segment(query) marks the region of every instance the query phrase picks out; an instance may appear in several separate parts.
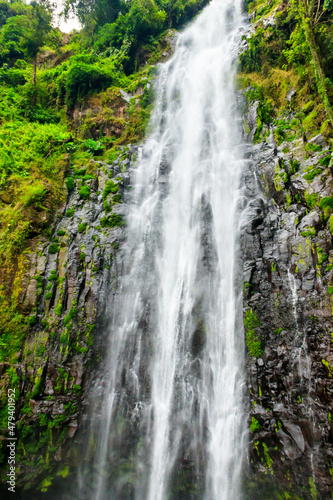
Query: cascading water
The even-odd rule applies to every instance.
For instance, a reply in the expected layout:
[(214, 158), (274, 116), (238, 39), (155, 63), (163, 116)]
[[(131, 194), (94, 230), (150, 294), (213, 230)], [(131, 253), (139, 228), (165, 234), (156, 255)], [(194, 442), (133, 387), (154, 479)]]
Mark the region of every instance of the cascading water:
[(107, 394), (98, 421), (97, 439), (94, 443), (96, 478), (90, 500), (116, 500), (120, 499), (155, 500), (197, 498), (209, 500), (239, 500), (241, 496), (241, 472), (246, 446), (243, 401), (243, 345), (241, 279), (238, 270), (239, 204), (242, 161), (238, 153), (240, 140), (237, 124), (237, 108), (233, 82), (242, 17), (240, 0), (213, 0), (195, 21), (179, 38), (175, 54), (172, 59), (161, 67), (156, 86), (156, 102), (151, 124), (152, 132), (142, 149), (135, 171), (129, 209), (126, 246), (124, 252), (124, 274), (114, 302), (110, 328), (110, 346), (101, 394)]

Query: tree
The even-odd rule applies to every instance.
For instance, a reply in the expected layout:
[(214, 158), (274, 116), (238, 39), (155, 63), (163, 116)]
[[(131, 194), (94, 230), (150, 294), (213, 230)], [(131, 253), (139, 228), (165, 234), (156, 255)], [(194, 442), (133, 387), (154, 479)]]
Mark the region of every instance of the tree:
[(328, 95), (326, 79), (322, 68), (315, 36), (318, 29), (319, 29), (328, 23), (332, 23), (330, 12), (333, 8), (333, 0), (299, 0), (299, 10), (300, 10), (302, 26), (311, 52), (312, 62), (316, 79), (318, 91), (323, 101), (327, 116), (333, 127), (333, 115), (331, 105), (328, 98)]
[(48, 1), (32, 2), (31, 5), (31, 9), (26, 17), (25, 24), (25, 30), (23, 35), (21, 44), (27, 58), (31, 60), (33, 64), (33, 83), (36, 84), (36, 79), (37, 57), (41, 48), (45, 43), (49, 34), (52, 29), (51, 23), (52, 19), (52, 8)]
[(133, 35), (141, 39), (142, 39), (155, 34), (163, 29), (164, 23), (167, 16), (164, 10), (159, 9), (154, 0), (132, 0), (130, 10), (128, 16), (128, 26)]
[(0, 33), (0, 61), (3, 65), (5, 63), (10, 63), (13, 61), (24, 57), (24, 52), (21, 44), (24, 32), (26, 25), (26, 16), (16, 16), (8, 18)]
[(65, 0), (64, 16), (68, 17), (71, 12), (76, 15), (83, 26), (85, 26), (94, 22), (97, 26), (102, 26), (107, 23), (111, 23), (115, 22), (120, 12), (125, 13), (129, 8), (129, 3), (124, 0)]
[(157, 4), (163, 9), (164, 9), (167, 14), (169, 22), (169, 26), (178, 26), (182, 24), (192, 17), (202, 8), (209, 3), (209, 0), (157, 0)]
[(0, 28), (4, 26), (7, 20), (12, 17), (19, 15), (25, 15), (30, 7), (22, 0), (11, 1), (5, 0), (0, 1)]
[(25, 57), (33, 63), (33, 83), (36, 84), (36, 77), (37, 57), (40, 50), (47, 40), (52, 28), (51, 24), (52, 18), (52, 7), (48, 2), (44, 1), (31, 3), (26, 9), (24, 15), (16, 15), (8, 18), (0, 33), (0, 62), (5, 63), (11, 63), (17, 59)]

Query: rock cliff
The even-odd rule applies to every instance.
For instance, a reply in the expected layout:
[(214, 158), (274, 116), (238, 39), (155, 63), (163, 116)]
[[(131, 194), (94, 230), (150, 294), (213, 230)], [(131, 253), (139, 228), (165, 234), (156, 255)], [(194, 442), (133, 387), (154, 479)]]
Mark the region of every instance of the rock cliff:
[[(249, 465), (245, 482), (245, 499), (331, 499), (333, 487), (333, 214), (333, 178), (332, 135), (319, 92), (309, 72), (305, 76), (273, 62), (287, 47), (285, 41), (296, 29), (283, 1), (260, 6), (251, 14), (252, 28), (244, 38), (240, 67), (241, 106), (243, 110), (245, 154), (241, 244), (243, 261), (244, 322), (248, 353), (247, 364), (249, 427)], [(21, 333), (20, 349), (11, 360), (0, 363), (1, 419), (5, 423), (7, 412), (6, 400), (9, 387), (16, 389), (18, 484), (21, 498), (55, 498), (61, 493), (70, 491), (82, 444), (82, 433), (89, 415), (89, 388), (102, 364), (108, 319), (107, 307), (116, 288), (122, 265), (121, 247), (125, 238), (126, 218), (126, 195), (130, 187), (130, 172), (136, 161), (138, 146), (120, 146), (114, 157), (105, 161), (87, 160), (79, 169), (67, 164), (68, 177), (63, 186), (63, 202), (55, 215), (50, 234), (31, 238), (11, 268), (10, 289), (14, 289), (20, 313), (29, 317), (29, 330)], [(142, 118), (134, 114), (141, 108), (137, 98), (144, 95), (148, 81), (131, 95), (111, 89), (72, 110), (73, 123), (83, 136), (120, 138), (129, 119), (134, 131)], [(265, 43), (272, 54), (266, 65), (260, 63)], [(5, 458), (6, 436), (4, 431), (1, 440), (1, 459)], [(6, 467), (2, 467), (2, 485), (6, 482)], [(167, 58), (172, 33), (163, 56)], [(67, 498), (76, 497), (73, 491)]]
[[(112, 163), (91, 161), (88, 169), (84, 168), (73, 174), (66, 202), (59, 210), (56, 223), (53, 228), (51, 241), (42, 236), (30, 242), (22, 258), (18, 271), (22, 288), (19, 300), (21, 309), (33, 311), (30, 319), (32, 325), (16, 364), (1, 363), (1, 388), (5, 396), (9, 388), (15, 388), (17, 395), (17, 432), (19, 439), (17, 450), (18, 476), (17, 486), (29, 491), (46, 493), (51, 483), (63, 482), (71, 470), (77, 466), (78, 447), (76, 441), (78, 428), (87, 416), (89, 401), (85, 402), (95, 368), (99, 366), (103, 353), (107, 328), (107, 316), (106, 307), (116, 286), (122, 263), (118, 252), (125, 237), (126, 209), (124, 199), (129, 188), (129, 167), (136, 159), (138, 148), (130, 146), (120, 149), (118, 157)], [(82, 195), (84, 189), (89, 190), (89, 196)]]

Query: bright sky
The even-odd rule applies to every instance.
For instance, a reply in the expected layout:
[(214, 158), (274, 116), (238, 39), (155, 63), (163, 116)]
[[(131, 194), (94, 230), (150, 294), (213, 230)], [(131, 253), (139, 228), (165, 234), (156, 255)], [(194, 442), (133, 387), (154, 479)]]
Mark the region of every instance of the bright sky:
[(59, 15), (63, 8), (62, 4), (63, 4), (62, 0), (54, 0), (54, 3), (57, 4), (57, 8), (55, 12), (55, 17), (54, 26), (59, 26), (59, 27), (62, 32), (69, 33), (73, 30), (75, 29), (80, 30), (82, 26), (80, 24), (77, 18), (73, 17), (65, 21), (61, 18), (59, 18)]

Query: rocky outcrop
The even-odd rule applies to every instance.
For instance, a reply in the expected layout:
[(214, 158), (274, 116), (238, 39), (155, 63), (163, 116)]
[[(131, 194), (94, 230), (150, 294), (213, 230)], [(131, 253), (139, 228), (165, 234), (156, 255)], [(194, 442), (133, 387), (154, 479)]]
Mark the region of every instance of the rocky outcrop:
[[(68, 191), (66, 204), (60, 208), (51, 238), (41, 237), (31, 242), (25, 253), (17, 272), (23, 285), (19, 300), (21, 310), (30, 315), (31, 330), (17, 359), (17, 364), (2, 363), (0, 367), (2, 400), (7, 393), (8, 388), (15, 388), (17, 396), (16, 408), (18, 445), (16, 450), (17, 472), (17, 489), (21, 486), (36, 498), (39, 492), (46, 492), (55, 481), (65, 479), (77, 460), (79, 441), (77, 431), (89, 408), (82, 403), (93, 377), (94, 368), (102, 359), (105, 342), (106, 303), (116, 288), (122, 263), (121, 246), (124, 238), (126, 219), (126, 206), (124, 202), (129, 183), (128, 167), (135, 161), (138, 147), (128, 146), (120, 149), (118, 158), (111, 162), (98, 162), (91, 160), (88, 166), (82, 169), (72, 170), (66, 180)], [(6, 419), (2, 421), (2, 448), (5, 453), (7, 434)], [(5, 459), (2, 468), (3, 479), (7, 471), (7, 463)]]
[[(332, 275), (333, 263), (332, 228), (332, 173), (333, 161), (330, 148), (321, 134), (307, 141), (305, 136), (282, 142), (277, 139), (276, 124), (264, 129), (265, 140), (250, 147), (245, 175), (245, 195), (247, 202), (243, 217), (242, 245), (244, 260), (244, 313), (248, 352), (247, 372), (250, 391), (250, 470), (247, 481), (248, 498), (276, 498), (329, 499), (333, 488), (333, 381), (332, 377), (333, 359)], [(251, 141), (256, 135), (258, 102), (251, 101), (247, 115), (246, 138)]]

